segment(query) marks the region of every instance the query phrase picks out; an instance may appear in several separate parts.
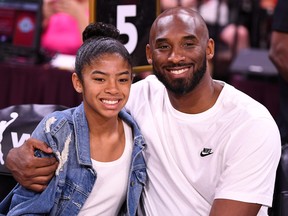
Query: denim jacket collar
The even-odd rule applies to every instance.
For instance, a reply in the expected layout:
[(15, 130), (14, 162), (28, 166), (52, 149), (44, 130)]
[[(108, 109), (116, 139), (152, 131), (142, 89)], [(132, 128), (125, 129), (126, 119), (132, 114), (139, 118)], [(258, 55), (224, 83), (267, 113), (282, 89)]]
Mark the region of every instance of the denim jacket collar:
[[(75, 112), (74, 112), (72, 117), (73, 119), (73, 123), (75, 128), (76, 146), (77, 157), (79, 164), (84, 165), (91, 166), (92, 168), (92, 163), (90, 157), (90, 144), (88, 145), (86, 144), (90, 142), (89, 139), (89, 129), (87, 120), (85, 115), (83, 101), (82, 104), (76, 108)], [(86, 134), (88, 135), (83, 135)]]
[[(89, 129), (88, 124), (84, 110), (84, 108), (83, 101), (80, 106), (78, 106), (73, 114), (73, 121), (75, 129), (76, 139), (76, 147), (77, 157), (79, 164), (84, 165), (91, 166), (92, 168), (92, 163), (90, 157), (90, 145), (86, 144), (89, 143)], [(141, 134), (138, 126), (131, 116), (126, 111), (122, 110), (119, 114), (119, 117), (129, 125), (130, 125), (133, 131), (134, 143), (140, 150), (143, 150), (146, 146), (144, 138), (142, 134)], [(83, 136), (83, 134), (87, 134), (87, 136)]]

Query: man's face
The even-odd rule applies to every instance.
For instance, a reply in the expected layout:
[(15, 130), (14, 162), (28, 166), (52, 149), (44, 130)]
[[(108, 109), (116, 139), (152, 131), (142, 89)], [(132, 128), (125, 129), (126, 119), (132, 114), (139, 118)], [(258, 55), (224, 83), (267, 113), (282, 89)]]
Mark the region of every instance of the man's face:
[(164, 16), (158, 20), (157, 24), (154, 26), (154, 30), (150, 36), (150, 44), (148, 49), (152, 60), (153, 69), (155, 74), (168, 90), (176, 94), (182, 95), (192, 91), (200, 82), (206, 71), (206, 50), (208, 38), (198, 20), (190, 15), (181, 13), (182, 14)]

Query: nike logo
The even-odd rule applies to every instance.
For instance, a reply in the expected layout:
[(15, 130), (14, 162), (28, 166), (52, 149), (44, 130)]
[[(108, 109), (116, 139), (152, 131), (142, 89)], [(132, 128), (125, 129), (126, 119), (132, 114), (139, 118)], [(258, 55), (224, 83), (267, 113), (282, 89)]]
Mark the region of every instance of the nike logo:
[(201, 157), (203, 157), (213, 154), (212, 149), (208, 148), (203, 148), (203, 149), (200, 154)]

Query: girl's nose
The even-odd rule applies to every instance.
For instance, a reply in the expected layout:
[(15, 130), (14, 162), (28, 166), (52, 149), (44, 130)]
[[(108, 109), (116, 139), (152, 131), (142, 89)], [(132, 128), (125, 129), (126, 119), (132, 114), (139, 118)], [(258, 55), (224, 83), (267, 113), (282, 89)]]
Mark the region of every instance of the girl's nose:
[(104, 91), (106, 93), (113, 94), (117, 94), (119, 91), (117, 84), (115, 81), (112, 81), (108, 82), (106, 87)]

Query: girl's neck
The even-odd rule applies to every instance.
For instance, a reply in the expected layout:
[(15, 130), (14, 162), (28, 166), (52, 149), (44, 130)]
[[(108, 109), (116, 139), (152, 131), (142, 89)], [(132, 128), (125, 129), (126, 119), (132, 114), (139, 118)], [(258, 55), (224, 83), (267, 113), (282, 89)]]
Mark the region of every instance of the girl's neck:
[(90, 148), (91, 158), (98, 161), (104, 162), (108, 162), (116, 160), (121, 157), (124, 151), (125, 145), (125, 136), (123, 123), (121, 119), (117, 117), (117, 119), (108, 123), (102, 124), (98, 124), (94, 122), (92, 125), (92, 129), (90, 129)]

